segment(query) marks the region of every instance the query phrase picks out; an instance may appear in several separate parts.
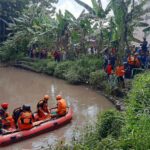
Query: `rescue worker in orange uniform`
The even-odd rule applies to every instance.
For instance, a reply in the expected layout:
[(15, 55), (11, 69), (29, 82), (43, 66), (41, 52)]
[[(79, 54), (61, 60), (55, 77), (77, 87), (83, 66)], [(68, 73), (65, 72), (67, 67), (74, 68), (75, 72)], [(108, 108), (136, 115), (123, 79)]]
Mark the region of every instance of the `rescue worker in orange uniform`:
[(106, 67), (105, 71), (107, 74), (108, 79), (110, 79), (110, 77), (113, 73), (113, 68), (109, 60), (107, 67), (106, 65)]
[(127, 60), (129, 65), (133, 66), (134, 64), (134, 56), (133, 56), (129, 54)]
[(134, 56), (134, 66), (135, 68), (139, 68), (141, 64), (139, 58), (138, 57), (138, 53), (135, 53)]
[(118, 83), (122, 83), (122, 87), (126, 87), (125, 86), (124, 78), (125, 72), (124, 66), (119, 63), (120, 64), (116, 67), (116, 71), (115, 72), (117, 77)]
[(38, 102), (37, 107), (38, 118), (35, 119), (38, 120), (43, 120), (49, 118), (50, 118), (50, 111), (48, 105), (49, 96), (47, 95), (45, 95), (43, 99)]
[(28, 105), (23, 105), (22, 110), (24, 111), (21, 112), (17, 122), (18, 122), (18, 128), (21, 130), (29, 129), (33, 127), (33, 122), (34, 118), (32, 113), (31, 110), (30, 106)]
[(67, 111), (67, 104), (65, 99), (63, 99), (61, 95), (57, 95), (56, 97), (57, 103), (57, 111), (56, 112), (58, 117), (60, 117), (66, 115)]
[(15, 123), (13, 118), (12, 115), (10, 115), (7, 111), (8, 107), (8, 103), (2, 103), (1, 106), (0, 112), (1, 122), (2, 120), (2, 125), (4, 129), (15, 128)]

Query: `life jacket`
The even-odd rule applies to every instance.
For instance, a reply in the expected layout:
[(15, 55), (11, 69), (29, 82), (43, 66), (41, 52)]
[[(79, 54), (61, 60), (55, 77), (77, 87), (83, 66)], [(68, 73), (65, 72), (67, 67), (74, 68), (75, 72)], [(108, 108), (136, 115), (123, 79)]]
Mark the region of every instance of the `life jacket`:
[(0, 112), (1, 115), (0, 116), (3, 128), (7, 129), (10, 128), (14, 128), (15, 125), (13, 117), (7, 112), (3, 109), (1, 107)]
[(66, 113), (67, 108), (67, 104), (65, 99), (60, 99), (62, 100), (58, 100), (57, 107), (57, 111), (58, 115), (65, 115)]
[(125, 75), (125, 73), (124, 66), (120, 66), (116, 67), (116, 73), (117, 77), (121, 77)]
[(38, 118), (36, 119), (41, 120), (43, 120), (49, 118), (50, 118), (50, 114), (47, 102), (43, 100), (40, 100), (37, 105), (37, 110)]
[(35, 118), (39, 121), (40, 120), (44, 120), (49, 118), (50, 120), (51, 116), (50, 113), (47, 113), (40, 109), (39, 109), (37, 114), (37, 118)]
[(49, 113), (49, 110), (47, 102), (44, 100), (40, 100), (37, 105), (37, 111), (39, 108), (43, 110), (44, 112)]
[(7, 129), (10, 128), (15, 128), (15, 122), (12, 116), (11, 115), (7, 115), (9, 116), (4, 119), (2, 119), (2, 122), (3, 128)]
[(28, 129), (32, 128), (33, 124), (32, 125), (33, 121), (33, 117), (31, 112), (27, 111), (23, 111), (20, 115), (18, 121), (18, 125), (19, 129), (23, 130), (24, 129)]

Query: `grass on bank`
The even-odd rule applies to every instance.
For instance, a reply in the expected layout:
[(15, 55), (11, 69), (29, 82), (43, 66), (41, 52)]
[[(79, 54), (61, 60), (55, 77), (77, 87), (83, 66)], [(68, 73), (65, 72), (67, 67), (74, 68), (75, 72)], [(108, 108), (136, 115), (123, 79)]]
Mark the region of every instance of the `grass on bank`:
[(41, 60), (35, 59), (35, 60), (27, 58), (20, 61), (18, 62), (21, 62), (21, 65), (25, 65), (30, 67), (37, 71), (40, 71), (41, 73), (45, 73), (49, 75), (56, 76), (57, 78), (64, 79), (70, 83), (75, 84), (88, 84), (93, 86), (94, 87), (98, 88), (102, 88), (104, 87), (100, 84), (103, 83), (100, 81), (104, 81), (106, 75), (104, 71), (99, 69), (103, 66), (102, 58), (99, 58), (91, 56), (86, 56), (74, 61), (67, 60), (59, 63), (54, 61), (51, 59)]
[[(130, 150), (128, 149), (137, 150), (146, 150), (150, 149), (150, 96), (150, 72), (147, 72), (143, 74), (136, 77), (133, 82), (132, 88), (130, 92), (126, 101), (126, 111), (121, 113), (115, 110), (113, 111), (107, 111), (104, 113), (99, 117), (98, 117), (96, 125), (95, 124), (97, 130), (93, 130), (93, 136), (88, 136), (88, 140), (84, 141), (85, 140), (79, 140), (79, 142), (74, 146), (75, 148), (78, 144), (78, 148), (82, 150), (83, 149), (90, 150), (91, 148), (94, 150), (114, 150), (114, 149), (118, 150), (122, 149), (123, 150)], [(91, 147), (92, 144), (87, 144), (88, 142), (87, 141), (91, 141), (91, 142), (95, 141), (94, 147)], [(82, 133), (82, 135), (86, 136), (86, 133)], [(89, 131), (83, 131), (86, 132), (91, 132)]]

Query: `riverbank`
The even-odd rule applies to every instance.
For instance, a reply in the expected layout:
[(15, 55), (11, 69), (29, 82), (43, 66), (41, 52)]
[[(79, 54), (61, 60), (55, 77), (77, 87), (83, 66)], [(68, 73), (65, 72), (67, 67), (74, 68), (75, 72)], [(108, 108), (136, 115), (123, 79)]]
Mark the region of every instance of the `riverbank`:
[(85, 148), (87, 150), (92, 150), (90, 149), (99, 150), (104, 150), (123, 149), (146, 150), (150, 148), (150, 142), (149, 144), (150, 136), (150, 119), (149, 115), (150, 107), (150, 92), (149, 94), (150, 86), (150, 72), (146, 72), (146, 73), (136, 76), (133, 81), (133, 85), (131, 90), (128, 94), (128, 98), (126, 100), (126, 110), (122, 113), (121, 113), (117, 111), (108, 111), (101, 115), (97, 120), (96, 125), (92, 128), (88, 130), (86, 127), (85, 134), (81, 133), (84, 134), (82, 138), (77, 141), (74, 145), (74, 148), (81, 150)]
[(44, 60), (35, 59), (25, 58), (21, 60), (14, 63), (13, 66), (24, 69), (32, 71), (38, 73), (42, 73), (59, 78), (65, 80), (71, 84), (82, 85), (90, 86), (90, 87), (95, 89), (101, 91), (101, 94), (105, 96), (108, 99), (115, 105), (117, 109), (121, 111), (125, 109), (124, 104), (124, 100), (123, 100), (126, 96), (129, 90), (131, 85), (130, 80), (128, 80), (126, 85), (127, 85), (125, 89), (121, 89), (115, 85), (116, 86), (112, 86), (107, 80), (106, 73), (101, 69), (103, 65), (102, 59), (101, 58), (93, 57), (89, 56), (91, 57), (85, 57), (78, 59), (80, 60), (72, 61), (57, 62), (48, 59)]

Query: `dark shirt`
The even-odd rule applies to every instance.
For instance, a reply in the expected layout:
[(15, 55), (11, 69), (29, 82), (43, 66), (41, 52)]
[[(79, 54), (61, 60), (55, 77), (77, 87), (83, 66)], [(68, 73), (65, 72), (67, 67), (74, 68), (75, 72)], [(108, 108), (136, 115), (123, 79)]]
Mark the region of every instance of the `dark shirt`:
[(6, 118), (5, 114), (5, 110), (1, 108), (0, 111), (0, 116), (3, 120), (4, 119)]
[(147, 46), (148, 42), (147, 41), (143, 41), (142, 45), (142, 49), (143, 51), (147, 51)]
[(114, 56), (110, 56), (110, 62), (113, 67), (115, 65), (116, 57)]

